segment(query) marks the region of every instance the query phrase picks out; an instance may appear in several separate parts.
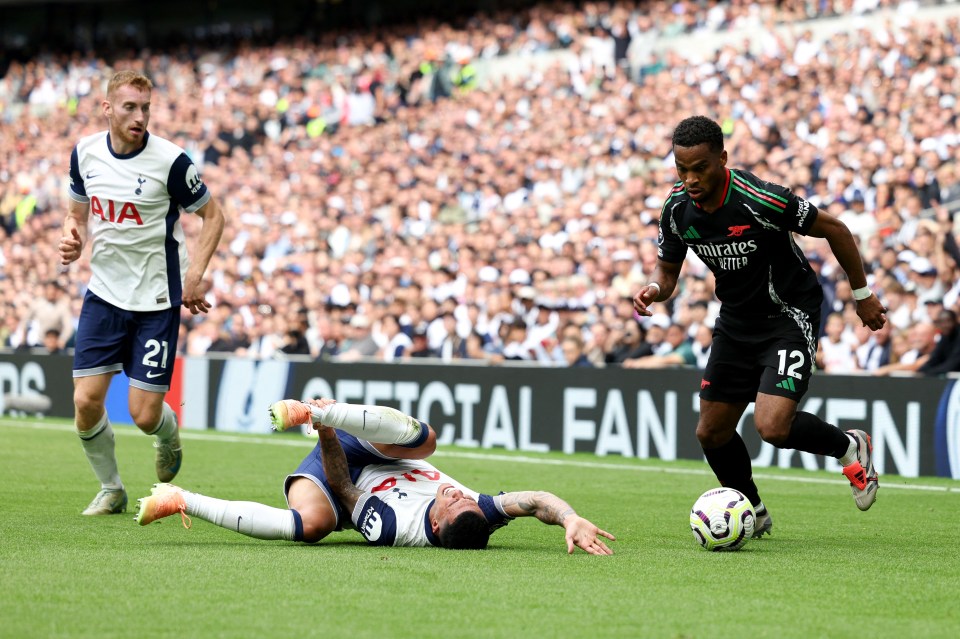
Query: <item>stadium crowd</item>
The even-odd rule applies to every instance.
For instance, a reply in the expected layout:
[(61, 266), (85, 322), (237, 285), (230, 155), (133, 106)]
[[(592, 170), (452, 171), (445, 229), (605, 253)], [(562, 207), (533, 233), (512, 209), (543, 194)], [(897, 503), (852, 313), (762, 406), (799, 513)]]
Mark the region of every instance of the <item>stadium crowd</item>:
[[(544, 4), (516, 17), (473, 17), (461, 27), (433, 23), (264, 44), (240, 41), (233, 47), (128, 53), (109, 60), (87, 54), (43, 55), (10, 64), (0, 80), (0, 340), (5, 348), (69, 349), (89, 266), (83, 259), (61, 272), (55, 250), (66, 208), (65, 186), (71, 146), (77, 138), (104, 128), (99, 106), (108, 69), (130, 67), (144, 70), (155, 83), (151, 129), (185, 148), (224, 207), (228, 226), (212, 263), (211, 315), (182, 317), (180, 351), (192, 355), (226, 352), (261, 358), (295, 356), (343, 360), (427, 357), (533, 361), (548, 365), (650, 367), (704, 364), (717, 309), (712, 274), (694, 258), (687, 258), (678, 295), (642, 321), (633, 315), (631, 298), (655, 267), (659, 208), (676, 179), (669, 142), (674, 123), (697, 112), (716, 118), (726, 133), (730, 164), (792, 188), (817, 206), (843, 219), (858, 238), (871, 286), (889, 309), (888, 329), (873, 334), (859, 326), (849, 286), (823, 240), (797, 238), (823, 282), (825, 297), (819, 367), (829, 372), (932, 373), (960, 370), (956, 347), (939, 368), (922, 364), (957, 340), (960, 217), (951, 212), (960, 199), (960, 19), (932, 22), (894, 19), (822, 41), (814, 37), (808, 21), (834, 11), (867, 14), (892, 3), (866, 0), (821, 4), (794, 2)], [(663, 39), (750, 28), (762, 36), (720, 49), (706, 59), (688, 59)], [(523, 73), (477, 78), (478, 64), (505, 58)], [(529, 62), (544, 50), (569, 53), (542, 67)]]

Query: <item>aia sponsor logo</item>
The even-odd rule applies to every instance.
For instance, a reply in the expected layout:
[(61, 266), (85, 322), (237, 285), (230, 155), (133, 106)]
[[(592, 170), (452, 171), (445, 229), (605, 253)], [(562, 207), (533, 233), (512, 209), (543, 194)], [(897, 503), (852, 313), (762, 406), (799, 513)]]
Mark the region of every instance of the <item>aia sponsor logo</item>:
[(738, 237), (742, 236), (743, 232), (750, 228), (750, 225), (736, 225), (728, 227), (728, 229), (730, 232), (727, 237)]
[(135, 204), (131, 202), (118, 202), (108, 199), (101, 200), (98, 196), (93, 196), (90, 201), (91, 213), (104, 221), (119, 224), (132, 223), (142, 227), (143, 221)]

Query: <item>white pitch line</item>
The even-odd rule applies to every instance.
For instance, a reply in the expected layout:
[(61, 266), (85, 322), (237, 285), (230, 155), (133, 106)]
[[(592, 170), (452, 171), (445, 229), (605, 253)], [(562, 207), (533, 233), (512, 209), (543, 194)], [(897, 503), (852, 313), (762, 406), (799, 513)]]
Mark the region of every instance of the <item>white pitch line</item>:
[[(539, 465), (625, 471), (648, 472), (697, 476), (713, 476), (713, 472), (705, 469), (692, 469), (658, 465), (631, 466), (623, 464), (576, 460), (545, 458), (477, 452), (449, 451), (440, 449), (432, 456)], [(307, 438), (285, 437), (240, 436), (225, 434), (214, 434), (185, 429), (181, 433), (181, 438), (190, 440), (284, 446), (307, 448), (315, 446), (314, 442)], [(847, 481), (815, 477), (788, 476), (765, 473), (755, 473), (754, 477), (758, 479), (812, 484), (847, 484)], [(898, 484), (883, 482), (882, 489), (927, 491), (960, 494), (960, 482), (955, 486), (939, 486), (924, 484)], [(23, 422), (4, 417), (0, 422), (0, 426), (13, 426), (37, 430), (49, 430), (65, 432), (74, 432), (74, 426), (40, 422)], [(133, 428), (124, 428), (113, 431), (118, 435), (130, 436), (141, 435), (140, 431)]]

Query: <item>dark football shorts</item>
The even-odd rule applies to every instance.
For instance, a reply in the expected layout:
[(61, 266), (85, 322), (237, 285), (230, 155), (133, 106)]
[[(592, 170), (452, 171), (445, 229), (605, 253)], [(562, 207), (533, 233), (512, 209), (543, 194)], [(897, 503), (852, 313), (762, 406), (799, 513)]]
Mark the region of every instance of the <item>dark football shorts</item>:
[[(337, 515), (337, 523), (336, 530), (341, 530), (345, 522), (351, 522), (350, 513), (336, 497), (323, 468), (319, 441), (313, 449), (302, 461), (296, 470), (285, 479), (283, 490), (289, 504), (289, 490), (294, 480), (299, 477), (309, 478), (324, 492)], [(355, 483), (366, 466), (376, 464), (388, 464), (394, 459), (376, 450), (372, 443), (360, 440), (353, 435), (338, 430), (336, 433), (345, 454), (351, 479)], [(422, 422), (424, 436), (428, 430), (426, 422)]]
[(124, 310), (111, 305), (88, 290), (83, 302), (76, 335), (73, 377), (78, 378), (123, 370), (129, 378), (132, 386), (154, 392), (169, 391), (177, 349), (180, 310), (179, 306), (164, 310), (137, 312)]
[(710, 354), (701, 383), (700, 398), (709, 401), (732, 402), (754, 402), (758, 392), (785, 397), (799, 401), (807, 391), (814, 366), (819, 325), (819, 313), (806, 313), (793, 308), (792, 313), (762, 319), (748, 325), (725, 322), (722, 316), (717, 320)]

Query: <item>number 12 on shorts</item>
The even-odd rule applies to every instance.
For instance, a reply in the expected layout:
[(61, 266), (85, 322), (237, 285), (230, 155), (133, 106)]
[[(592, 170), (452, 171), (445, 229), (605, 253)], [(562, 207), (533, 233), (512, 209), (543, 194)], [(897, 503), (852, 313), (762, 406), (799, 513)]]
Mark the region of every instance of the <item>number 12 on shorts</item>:
[[(783, 375), (787, 375), (798, 379), (802, 378), (802, 374), (796, 371), (804, 365), (805, 357), (804, 353), (799, 350), (790, 351), (788, 356), (786, 349), (777, 350), (778, 354), (778, 374)], [(788, 368), (787, 364), (789, 359), (790, 364)]]

